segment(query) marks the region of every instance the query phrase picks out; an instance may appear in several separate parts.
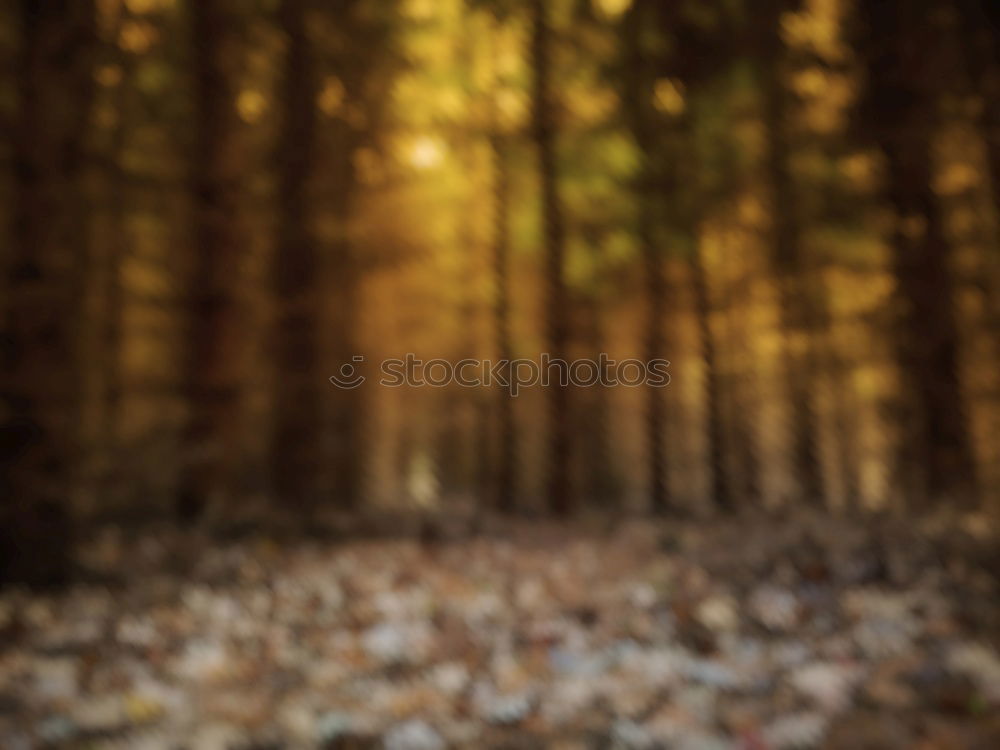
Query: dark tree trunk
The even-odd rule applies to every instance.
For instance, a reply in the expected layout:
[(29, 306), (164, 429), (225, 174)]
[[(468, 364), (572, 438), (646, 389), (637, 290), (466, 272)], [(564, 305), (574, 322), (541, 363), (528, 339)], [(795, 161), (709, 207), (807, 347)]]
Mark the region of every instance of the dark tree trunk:
[(317, 504), (322, 469), (321, 452), (323, 387), (327, 384), (320, 367), (320, 274), (313, 224), (313, 206), (310, 184), (316, 157), (316, 65), (305, 21), (306, 0), (283, 0), (279, 15), (287, 46), (284, 70), (283, 93), (284, 118), (279, 145), (278, 195), (279, 213), (277, 247), (273, 271), (276, 317), (274, 349), (275, 361), (274, 420), (272, 450), (274, 489), (279, 501), (295, 508), (313, 508)]
[(917, 456), (926, 473), (926, 488), (930, 502), (968, 504), (975, 498), (975, 468), (964, 408), (959, 372), (958, 332), (954, 314), (953, 289), (949, 259), (950, 247), (945, 237), (941, 213), (931, 186), (930, 142), (929, 133), (920, 133), (924, 126), (913, 122), (908, 127), (913, 139), (896, 136), (883, 143), (888, 165), (888, 193), (898, 219), (892, 237), (895, 271), (902, 310), (898, 338), (900, 369), (917, 406), (917, 434), (909, 438), (917, 442)]
[[(610, 416), (609, 389), (600, 385), (592, 386), (576, 383), (574, 387), (575, 434), (579, 436), (576, 442), (577, 475), (585, 484), (578, 494), (589, 507), (605, 512), (615, 512), (619, 505), (618, 488), (619, 484), (613, 452), (609, 443)], [(578, 349), (580, 357), (593, 362), (599, 383), (607, 382), (608, 371), (601, 354), (607, 350), (602, 301), (599, 294), (581, 294), (577, 302), (578, 313), (573, 324), (580, 345)], [(581, 371), (581, 375), (588, 377), (595, 373)]]
[[(978, 126), (985, 146), (986, 170), (990, 184), (995, 226), (1000, 232), (1000, 5), (992, 0), (954, 0), (958, 11), (959, 39), (964, 55), (967, 81), (978, 101)], [(987, 302), (987, 317), (999, 347), (1000, 343), (996, 334), (1000, 333), (1000, 281), (997, 271), (1000, 260), (1000, 236), (994, 235), (994, 241), (986, 247), (980, 257), (981, 272), (978, 285)]]
[[(359, 328), (359, 269), (349, 229), (357, 181), (354, 165), (354, 134), (339, 128), (330, 160), (332, 191), (328, 207), (339, 228), (337, 236), (326, 249), (330, 262), (324, 277), (329, 283), (331, 315), (327, 318), (333, 340), (328, 342), (335, 368), (350, 364), (359, 375), (364, 367), (355, 357), (361, 357), (357, 336)], [(336, 389), (331, 390), (328, 406), (330, 442), (326, 446), (330, 467), (330, 483), (336, 504), (343, 509), (355, 509), (361, 501), (363, 471), (362, 438), (363, 389)]]
[(843, 489), (844, 509), (850, 512), (861, 511), (860, 462), (858, 447), (859, 434), (857, 422), (858, 400), (853, 385), (851, 366), (840, 352), (833, 338), (832, 327), (828, 309), (821, 327), (823, 368), (830, 381), (830, 391), (833, 401), (833, 437)]
[(234, 62), (234, 14), (228, 11), (224, 0), (201, 0), (190, 4), (194, 74), (195, 133), (191, 168), (194, 218), (193, 247), (185, 372), (185, 387), (190, 414), (184, 436), (184, 457), (176, 511), (182, 520), (196, 519), (208, 506), (224, 506), (232, 489), (235, 449), (240, 430), (239, 423), (241, 400), (243, 324), (237, 300), (237, 280), (245, 246), (240, 226), (241, 160), (238, 145), (234, 87), (231, 78)]
[(120, 50), (118, 43), (121, 26), (130, 16), (126, 5), (122, 5), (112, 39), (105, 42), (121, 66), (122, 74), (116, 89), (114, 103), (116, 117), (110, 145), (110, 166), (107, 178), (110, 207), (107, 246), (103, 252), (105, 301), (102, 334), (103, 367), (105, 380), (100, 441), (107, 456), (103, 474), (103, 491), (111, 498), (119, 490), (124, 478), (122, 472), (116, 467), (119, 451), (120, 407), (124, 391), (124, 375), (122, 365), (125, 305), (123, 281), (123, 268), (130, 245), (127, 225), (128, 209), (128, 192), (126, 188), (125, 163), (131, 113), (134, 60), (131, 55)]
[[(510, 362), (513, 358), (513, 351), (510, 324), (509, 295), (509, 171), (506, 140), (501, 135), (494, 135), (491, 140), (494, 166), (494, 207), (493, 252), (494, 302), (493, 317), (496, 352), (500, 360)], [(499, 442), (496, 481), (496, 505), (499, 512), (508, 513), (515, 509), (516, 447), (516, 429), (513, 398), (508, 389), (496, 386)]]
[[(655, 241), (656, 209), (654, 202), (674, 200), (661, 179), (658, 155), (663, 151), (652, 107), (655, 77), (654, 62), (644, 48), (641, 28), (652, 21), (649, 0), (637, 0), (626, 15), (624, 28), (626, 53), (624, 74), (629, 125), (641, 155), (643, 166), (636, 188), (637, 216), (637, 231), (645, 283), (646, 313), (643, 348), (647, 361), (665, 358), (664, 330), (666, 311), (666, 284), (662, 256)], [(656, 513), (665, 513), (671, 507), (666, 456), (666, 409), (664, 388), (646, 387), (645, 411), (646, 474), (650, 508)]]
[(704, 381), (704, 395), (712, 497), (715, 504), (720, 510), (731, 511), (735, 505), (727, 468), (724, 423), (721, 398), (721, 388), (715, 336), (711, 324), (712, 308), (706, 272), (700, 248), (696, 245), (692, 250), (690, 258), (690, 267), (695, 299), (696, 312), (700, 338), (702, 359), (705, 370)]
[(720, 400), (726, 411), (727, 433), (732, 436), (728, 443), (733, 447), (732, 455), (740, 477), (739, 492), (740, 504), (753, 509), (759, 508), (762, 499), (760, 443), (757, 431), (756, 416), (760, 399), (756, 378), (756, 369), (752, 361), (753, 353), (746, 339), (744, 331), (739, 330), (734, 321), (742, 313), (737, 304), (746, 304), (742, 298), (734, 300), (731, 294), (724, 308), (726, 365), (722, 370), (725, 374), (725, 380), (719, 385), (723, 395)]
[(936, 18), (935, 7), (919, 8), (902, 0), (861, 5), (864, 33), (862, 50), (868, 67), (868, 86), (862, 109), (863, 120), (886, 159), (885, 195), (896, 216), (891, 239), (900, 310), (896, 338), (899, 367), (914, 418), (903, 429), (902, 440), (912, 446), (915, 466), (901, 466), (901, 472), (923, 471), (926, 503), (969, 505), (976, 500), (975, 466), (959, 374), (958, 335), (950, 264), (951, 248), (947, 241), (941, 209), (933, 189), (932, 144), (937, 121), (935, 113), (940, 92), (940, 61), (933, 54), (940, 29), (931, 20)]
[[(359, 345), (360, 317), (360, 276), (364, 269), (356, 251), (352, 223), (359, 182), (355, 156), (377, 130), (381, 106), (376, 71), (386, 47), (388, 31), (379, 13), (371, 13), (372, 4), (359, 0), (346, 0), (323, 10), (331, 15), (329, 27), (336, 31), (334, 43), (316, 50), (325, 73), (334, 75), (344, 88), (343, 111), (359, 114), (357, 118), (338, 115), (324, 122), (319, 160), (323, 167), (318, 184), (324, 198), (324, 208), (336, 232), (323, 246), (324, 264), (322, 275), (329, 291), (324, 321), (330, 332), (324, 341), (333, 370), (351, 365), (359, 375), (365, 369), (357, 358), (364, 357)], [(324, 446), (331, 492), (337, 505), (344, 509), (357, 508), (362, 499), (364, 475), (363, 430), (365, 409), (364, 388), (350, 389), (333, 388), (326, 401), (326, 431), (329, 437)]]
[[(532, 28), (531, 57), (534, 71), (533, 92), (533, 134), (538, 153), (544, 229), (546, 302), (546, 343), (551, 361), (565, 361), (569, 338), (567, 319), (568, 300), (564, 275), (565, 233), (562, 204), (559, 193), (556, 148), (556, 131), (551, 80), (552, 75), (551, 42), (552, 33), (545, 0), (531, 0)], [(546, 393), (549, 425), (548, 466), (548, 508), (557, 515), (567, 515), (573, 508), (569, 473), (571, 438), (569, 391), (563, 368), (554, 365), (548, 368), (550, 381)]]
[(986, 147), (988, 173), (991, 181), (993, 202), (997, 217), (1000, 217), (1000, 7), (992, 0), (954, 0), (959, 15), (960, 31), (959, 39), (964, 53), (968, 78), (974, 93), (979, 99), (979, 124)]
[(92, 57), (96, 48), (95, 7), (89, 0), (21, 0), (16, 7), (22, 42), (16, 68), (18, 107), (13, 146), (15, 196), (12, 245), (8, 252), (2, 357), (3, 424), (0, 453), (0, 580), (39, 585), (64, 583), (69, 573), (71, 544), (71, 503), (79, 449), (76, 431), (80, 405), (80, 362), (77, 344), (82, 303), (83, 258), (87, 257), (87, 227), (80, 224), (85, 198), (83, 182), (85, 138), (93, 97)]
[[(664, 276), (663, 259), (656, 245), (653, 234), (653, 211), (647, 194), (639, 197), (639, 235), (646, 286), (646, 311), (644, 352), (647, 363), (657, 359), (665, 359), (664, 327), (666, 312), (666, 284)], [(665, 427), (666, 417), (665, 389), (646, 385), (645, 417), (646, 421), (647, 467), (651, 509), (657, 513), (665, 513), (670, 507)]]

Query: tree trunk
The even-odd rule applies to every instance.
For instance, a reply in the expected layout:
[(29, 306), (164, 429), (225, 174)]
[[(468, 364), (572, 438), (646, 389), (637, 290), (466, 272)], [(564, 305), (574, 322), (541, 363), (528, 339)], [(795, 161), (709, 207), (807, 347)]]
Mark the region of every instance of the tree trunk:
[(271, 452), (274, 488), (279, 502), (302, 510), (316, 507), (321, 472), (322, 398), (326, 381), (320, 369), (319, 310), (321, 280), (313, 226), (313, 206), (309, 183), (316, 160), (316, 66), (306, 25), (304, 0), (284, 0), (278, 13), (286, 41), (283, 90), (283, 122), (279, 145), (278, 205), (279, 209), (277, 248), (273, 271), (276, 317), (274, 349), (275, 373), (273, 440)]
[(998, 221), (1000, 218), (1000, 10), (994, 0), (954, 0), (959, 16), (960, 41), (965, 57), (966, 71), (974, 93), (980, 100), (979, 115), (979, 125), (986, 148), (987, 162), (986, 167), (991, 182), (993, 203)]
[[(985, 149), (987, 176), (990, 184), (995, 232), (994, 242), (987, 244), (980, 256), (981, 273), (978, 284), (987, 302), (988, 321), (994, 333), (1000, 333), (1000, 279), (997, 272), (1000, 261), (1000, 198), (1000, 6), (991, 0), (955, 0), (959, 18), (959, 41), (963, 51), (967, 77), (972, 93), (978, 100), (978, 125)], [(1000, 348), (1000, 340), (994, 334), (994, 339)]]
[[(349, 230), (357, 181), (354, 164), (354, 135), (339, 128), (331, 157), (332, 189), (329, 210), (338, 227), (337, 236), (327, 248), (330, 266), (323, 276), (329, 283), (332, 313), (328, 320), (333, 337), (329, 344), (335, 368), (350, 365), (360, 374), (362, 367), (355, 358), (361, 356), (358, 342), (359, 272), (354, 246)], [(338, 389), (330, 391), (332, 398), (328, 401), (331, 442), (327, 444), (331, 475), (331, 486), (337, 505), (344, 509), (356, 509), (361, 500), (363, 471), (362, 440), (363, 389)]]
[[(664, 334), (666, 286), (662, 258), (656, 247), (652, 234), (652, 212), (647, 198), (641, 196), (639, 237), (642, 247), (643, 263), (646, 285), (646, 311), (644, 351), (646, 362), (665, 358)], [(664, 388), (645, 386), (646, 401), (645, 405), (648, 483), (650, 495), (650, 506), (655, 513), (665, 513), (671, 506), (667, 472), (665, 427), (666, 423), (666, 409)]]
[[(580, 294), (577, 303), (578, 314), (574, 321), (574, 329), (580, 345), (578, 349), (580, 357), (592, 362), (599, 376), (597, 385), (574, 384), (575, 434), (579, 435), (576, 446), (578, 471), (577, 475), (586, 485), (578, 494), (582, 502), (591, 508), (604, 512), (615, 512), (619, 507), (619, 483), (614, 454), (609, 443), (609, 431), (612, 406), (609, 402), (609, 389), (600, 384), (606, 382), (608, 369), (601, 355), (606, 351), (606, 333), (602, 315), (603, 310), (601, 294)], [(590, 377), (592, 373), (586, 370), (586, 376)]]
[(756, 417), (760, 399), (755, 365), (752, 361), (754, 353), (748, 343), (746, 329), (740, 330), (736, 322), (738, 316), (746, 314), (737, 305), (747, 303), (742, 297), (734, 300), (732, 292), (732, 280), (728, 279), (729, 297), (724, 306), (726, 366), (720, 369), (725, 375), (725, 379), (720, 385), (721, 396), (720, 401), (726, 410), (726, 422), (735, 461), (740, 477), (738, 496), (741, 504), (749, 508), (759, 509), (762, 499), (762, 468), (760, 454), (760, 442)]
[(694, 293), (703, 365), (705, 369), (704, 382), (704, 394), (712, 496), (715, 506), (722, 510), (729, 511), (734, 510), (734, 500), (726, 464), (726, 454), (719, 371), (715, 338), (711, 323), (712, 308), (706, 273), (700, 247), (696, 246), (691, 250), (690, 267)]
[(895, 272), (902, 309), (898, 337), (899, 367), (917, 406), (916, 444), (917, 456), (925, 471), (928, 500), (933, 504), (956, 503), (967, 505), (974, 501), (976, 488), (975, 467), (965, 414), (959, 372), (958, 333), (955, 318), (950, 263), (950, 247), (945, 236), (941, 213), (931, 186), (930, 134), (921, 132), (925, 126), (917, 122), (908, 125), (912, 138), (893, 137), (882, 143), (888, 165), (888, 193), (897, 217), (892, 239)]
[(802, 246), (795, 187), (790, 170), (788, 94), (780, 77), (784, 48), (779, 32), (783, 0), (770, 0), (765, 3), (764, 24), (759, 52), (766, 145), (765, 167), (771, 192), (774, 267), (777, 279), (783, 339), (783, 364), (791, 421), (790, 437), (796, 481), (806, 502), (813, 504), (823, 501), (824, 490), (818, 453), (818, 420), (814, 400), (817, 384), (814, 346), (816, 307), (822, 303), (808, 287), (808, 276)]
[[(331, 15), (329, 27), (336, 30), (336, 43), (317, 50), (324, 75), (333, 75), (343, 88), (342, 113), (323, 122), (319, 161), (324, 166), (316, 181), (324, 197), (324, 209), (334, 230), (323, 246), (324, 265), (322, 275), (328, 291), (324, 322), (330, 333), (323, 341), (329, 356), (325, 358), (335, 371), (349, 365), (360, 375), (364, 368), (359, 340), (362, 321), (359, 316), (362, 262), (357, 254), (352, 226), (359, 183), (355, 157), (362, 146), (369, 142), (379, 119), (378, 76), (374, 75), (386, 48), (388, 31), (369, 3), (358, 0), (346, 0), (323, 10)], [(329, 465), (329, 486), (337, 505), (344, 509), (356, 509), (362, 500), (364, 477), (364, 388), (348, 389), (334, 388), (327, 393), (325, 417), (328, 439), (324, 445), (324, 455)]]
[[(531, 0), (532, 30), (531, 56), (534, 71), (533, 92), (533, 134), (538, 153), (544, 227), (546, 302), (546, 340), (549, 356), (553, 362), (565, 362), (570, 330), (566, 318), (568, 301), (564, 276), (565, 230), (562, 205), (559, 193), (552, 86), (551, 29), (545, 0)], [(553, 365), (548, 368), (549, 384), (546, 392), (549, 427), (548, 464), (548, 508), (557, 515), (567, 515), (572, 509), (569, 466), (571, 438), (569, 390), (564, 366)]]
[[(509, 362), (514, 358), (510, 326), (509, 295), (509, 172), (506, 140), (501, 135), (494, 135), (491, 140), (494, 166), (494, 215), (493, 248), (494, 304), (493, 310), (494, 334), (498, 359)], [(496, 508), (504, 514), (515, 510), (516, 444), (516, 425), (514, 419), (514, 402), (509, 390), (497, 385), (496, 389), (499, 440), (496, 482)]]
[(117, 466), (119, 451), (120, 407), (124, 391), (122, 359), (123, 349), (125, 304), (123, 282), (123, 269), (129, 246), (127, 219), (128, 215), (128, 192), (126, 186), (125, 163), (129, 132), (128, 120), (131, 114), (134, 61), (132, 55), (119, 49), (118, 38), (121, 27), (130, 16), (126, 5), (122, 5), (112, 39), (105, 42), (118, 60), (122, 73), (116, 89), (114, 102), (116, 118), (111, 141), (107, 194), (110, 204), (108, 245), (103, 254), (105, 294), (102, 345), (105, 378), (100, 441), (106, 455), (103, 476), (103, 491), (110, 499), (119, 491), (124, 480), (124, 474)]
[(235, 19), (222, 0), (201, 0), (190, 4), (194, 57), (195, 140), (191, 163), (194, 206), (193, 256), (185, 370), (185, 387), (190, 413), (184, 436), (185, 452), (176, 511), (182, 520), (194, 520), (209, 506), (224, 506), (232, 489), (235, 449), (240, 430), (243, 325), (237, 300), (239, 264), (245, 250), (239, 215), (242, 170), (231, 72), (235, 53), (232, 28)]
[(890, 3), (862, 4), (865, 37), (862, 49), (866, 57), (869, 83), (862, 109), (864, 121), (886, 159), (885, 195), (896, 216), (891, 240), (900, 309), (895, 339), (899, 368), (913, 412), (912, 424), (904, 424), (902, 440), (913, 447), (913, 466), (900, 466), (901, 472), (923, 472), (925, 502), (970, 505), (976, 498), (975, 466), (959, 374), (958, 335), (950, 264), (951, 248), (946, 238), (942, 212), (932, 185), (932, 154), (941, 61), (929, 52), (937, 48), (939, 27), (929, 21), (937, 8), (919, 8), (899, 0)]
[(70, 571), (71, 505), (79, 448), (76, 427), (80, 411), (80, 361), (77, 349), (84, 271), (80, 264), (87, 255), (87, 227), (80, 224), (84, 195), (85, 139), (93, 97), (92, 57), (96, 48), (95, 7), (89, 0), (20, 0), (16, 10), (22, 36), (16, 72), (18, 108), (13, 147), (14, 174), (13, 243), (8, 253), (3, 341), (3, 438), (0, 444), (0, 581), (16, 581), (36, 585), (64, 583)]
[[(650, 21), (650, 3), (646, 0), (638, 0), (626, 14), (624, 27), (626, 51), (626, 100), (630, 127), (640, 153), (643, 165), (636, 189), (637, 215), (637, 232), (644, 274), (646, 311), (643, 348), (647, 361), (665, 358), (664, 333), (666, 310), (666, 285), (662, 256), (655, 243), (656, 211), (653, 201), (673, 199), (659, 177), (658, 155), (662, 150), (652, 108), (655, 76), (650, 58), (642, 44), (642, 26)], [(656, 513), (665, 513), (671, 506), (666, 459), (666, 421), (664, 393), (663, 388), (647, 387), (645, 391), (645, 415), (646, 471), (650, 508)]]

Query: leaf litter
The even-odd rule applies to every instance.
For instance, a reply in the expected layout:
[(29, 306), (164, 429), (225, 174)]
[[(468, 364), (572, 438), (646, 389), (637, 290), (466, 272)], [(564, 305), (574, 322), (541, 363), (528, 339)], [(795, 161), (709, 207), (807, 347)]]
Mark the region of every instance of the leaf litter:
[(106, 579), (47, 596), (15, 590), (0, 593), (0, 747), (16, 750), (39, 747), (240, 750), (314, 748), (673, 748), (756, 750), (875, 747), (1000, 748), (1000, 661), (996, 538), (989, 532), (804, 517), (712, 522), (621, 522), (607, 528), (515, 522), (451, 539), (386, 538), (280, 543), (264, 535), (225, 542), (170, 530), (127, 537), (110, 529), (95, 535), (82, 558)]

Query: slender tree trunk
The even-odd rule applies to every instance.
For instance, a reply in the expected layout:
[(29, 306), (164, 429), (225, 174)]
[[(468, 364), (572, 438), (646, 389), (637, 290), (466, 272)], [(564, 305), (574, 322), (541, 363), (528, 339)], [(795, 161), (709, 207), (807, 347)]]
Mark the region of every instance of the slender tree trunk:
[[(646, 196), (640, 196), (639, 234), (646, 285), (646, 313), (644, 351), (646, 362), (665, 358), (665, 346), (663, 329), (666, 315), (666, 284), (664, 276), (663, 260), (654, 241), (652, 208)], [(647, 386), (645, 390), (646, 401), (645, 406), (648, 480), (650, 496), (650, 507), (657, 513), (665, 513), (671, 504), (669, 493), (665, 427), (666, 423), (665, 393), (663, 388)]]
[(954, 0), (959, 15), (960, 29), (959, 39), (965, 58), (966, 71), (974, 93), (980, 98), (979, 117), (979, 126), (986, 146), (987, 170), (992, 186), (992, 195), (996, 216), (1000, 221), (1000, 10), (992, 0)]
[[(497, 355), (500, 360), (509, 362), (514, 358), (510, 325), (509, 292), (510, 288), (509, 271), (509, 171), (506, 139), (500, 135), (494, 135), (491, 139), (494, 168), (494, 199), (493, 264), (494, 289), (493, 324)], [(499, 436), (496, 494), (496, 507), (500, 512), (509, 513), (515, 509), (516, 447), (516, 429), (513, 398), (508, 390), (496, 386)]]
[[(359, 271), (354, 246), (349, 230), (357, 182), (354, 164), (355, 147), (352, 134), (340, 131), (331, 157), (332, 191), (329, 210), (338, 227), (338, 233), (327, 249), (330, 260), (329, 271), (323, 276), (330, 281), (332, 316), (329, 320), (333, 335), (330, 345), (335, 366), (352, 365), (359, 374), (363, 369), (363, 364), (353, 358), (361, 356), (358, 340), (359, 321)], [(332, 488), (337, 505), (344, 509), (355, 509), (361, 501), (363, 472), (362, 431), (363, 389), (332, 389), (329, 405), (331, 441), (328, 445)]]
[(124, 390), (122, 359), (123, 352), (125, 303), (123, 281), (123, 269), (129, 246), (127, 219), (128, 215), (128, 197), (126, 188), (125, 161), (128, 141), (133, 63), (132, 57), (120, 52), (117, 42), (120, 27), (129, 16), (127, 6), (123, 5), (116, 25), (113, 43), (122, 71), (115, 94), (115, 121), (110, 150), (111, 167), (107, 176), (110, 207), (108, 245), (104, 253), (106, 296), (104, 312), (102, 345), (105, 373), (104, 399), (100, 440), (107, 456), (103, 474), (104, 492), (111, 496), (120, 488), (123, 476), (116, 466), (119, 446), (120, 411)]
[(857, 425), (856, 412), (859, 407), (858, 400), (850, 380), (851, 375), (841, 355), (837, 353), (832, 342), (827, 342), (826, 369), (832, 381), (831, 391), (833, 398), (833, 427), (839, 470), (842, 476), (844, 508), (849, 511), (861, 511), (860, 461), (858, 446), (859, 435)]
[(278, 207), (279, 213), (277, 247), (273, 273), (277, 317), (274, 342), (275, 362), (274, 419), (272, 451), (274, 489), (279, 500), (296, 508), (314, 509), (318, 499), (318, 480), (321, 473), (322, 387), (327, 383), (320, 370), (320, 273), (313, 227), (313, 213), (310, 180), (316, 160), (316, 66), (305, 21), (306, 0), (283, 0), (278, 17), (287, 42), (283, 88), (283, 123), (279, 144)]
[(919, 121), (907, 124), (912, 138), (889, 137), (882, 146), (887, 158), (889, 199), (898, 217), (892, 238), (895, 271), (902, 308), (898, 340), (900, 369), (918, 408), (917, 434), (912, 437), (918, 447), (917, 457), (925, 471), (928, 500), (936, 504), (949, 503), (967, 504), (974, 502), (976, 490), (975, 465), (965, 417), (964, 402), (959, 375), (958, 331), (955, 319), (953, 287), (949, 260), (951, 249), (945, 237), (942, 217), (931, 185), (930, 138)]
[[(967, 80), (972, 92), (979, 100), (977, 123), (985, 147), (986, 171), (990, 184), (995, 230), (1000, 233), (1000, 6), (991, 0), (955, 0), (959, 21), (959, 40), (964, 56)], [(995, 334), (1000, 332), (1000, 279), (997, 274), (1000, 246), (996, 240), (1000, 238), (998, 233), (980, 255), (981, 272), (978, 284), (987, 302), (987, 315)], [(1000, 339), (993, 335), (999, 348)]]
[(783, 339), (784, 373), (791, 417), (790, 433), (796, 479), (805, 500), (810, 503), (820, 503), (825, 495), (818, 453), (818, 420), (814, 399), (816, 391), (816, 370), (814, 344), (817, 299), (814, 290), (809, 288), (801, 237), (795, 186), (790, 172), (789, 119), (788, 94), (779, 76), (785, 48), (778, 31), (784, 0), (769, 0), (763, 5), (766, 9), (760, 52), (764, 120), (766, 143), (766, 170), (771, 190), (774, 264), (778, 283)]
[(475, 467), (474, 488), (476, 493), (475, 512), (477, 518), (490, 509), (488, 502), (493, 498), (496, 507), (500, 506), (496, 470), (497, 462), (495, 458), (494, 444), (497, 428), (492, 403), (487, 397), (477, 400), (475, 407), (475, 433), (473, 443), (477, 456)]
[[(323, 50), (323, 72), (336, 76), (344, 90), (343, 111), (359, 113), (365, 124), (356, 123), (354, 117), (337, 116), (324, 122), (319, 161), (323, 165), (321, 182), (325, 213), (335, 230), (323, 248), (324, 262), (323, 277), (328, 289), (325, 322), (331, 333), (324, 341), (333, 370), (350, 365), (359, 375), (365, 370), (359, 341), (362, 267), (353, 236), (353, 221), (359, 182), (355, 156), (371, 134), (372, 123), (378, 119), (379, 105), (372, 93), (373, 73), (385, 48), (387, 32), (370, 12), (370, 4), (359, 0), (346, 0), (330, 10), (332, 24), (338, 28), (339, 44)], [(326, 415), (328, 439), (324, 446), (324, 454), (329, 464), (330, 487), (336, 504), (343, 509), (356, 509), (362, 499), (364, 479), (364, 389), (335, 389), (328, 391)]]
[[(996, 220), (1000, 223), (1000, 61), (993, 66), (989, 73), (991, 84), (984, 86), (983, 102), (980, 117), (980, 127), (983, 133), (986, 146), (987, 168), (991, 183), (993, 204)], [(1000, 46), (1000, 33), (996, 42)], [(1000, 25), (1000, 19), (994, 22)]]
[[(851, 367), (840, 351), (834, 336), (832, 313), (827, 290), (824, 284), (819, 293), (822, 302), (816, 335), (819, 340), (817, 344), (820, 365), (828, 380), (832, 402), (832, 433), (843, 490), (844, 509), (850, 512), (861, 510), (860, 463), (858, 448), (858, 434), (856, 413), (859, 407), (856, 393), (853, 386)], [(814, 382), (819, 383), (822, 379), (817, 372)]]
[[(565, 361), (569, 338), (569, 329), (566, 318), (568, 299), (564, 275), (565, 233), (562, 204), (559, 193), (552, 83), (551, 37), (552, 33), (545, 0), (531, 0), (532, 28), (531, 56), (534, 72), (533, 103), (533, 133), (538, 153), (544, 227), (546, 298), (546, 339), (549, 355), (553, 361)], [(548, 505), (551, 512), (560, 515), (567, 515), (573, 508), (569, 473), (571, 439), (569, 388), (562, 368), (552, 366), (549, 370), (550, 382), (546, 392), (549, 427), (548, 464)]]
[(225, 505), (232, 488), (234, 453), (240, 429), (243, 324), (237, 302), (237, 281), (240, 261), (244, 253), (239, 213), (241, 171), (233, 86), (230, 76), (235, 52), (232, 30), (234, 19), (222, 0), (200, 0), (190, 4), (194, 66), (195, 140), (191, 164), (194, 205), (193, 262), (188, 323), (185, 387), (190, 413), (184, 436), (185, 453), (176, 511), (183, 521), (198, 517), (208, 506)]
[(601, 356), (606, 350), (606, 336), (602, 316), (603, 308), (599, 294), (579, 296), (578, 305), (579, 316), (573, 325), (581, 345), (579, 349), (581, 357), (593, 362), (599, 376), (597, 385), (575, 384), (575, 429), (578, 436), (578, 474), (587, 484), (579, 493), (581, 500), (598, 511), (613, 512), (618, 508), (618, 481), (613, 452), (609, 445), (609, 422), (610, 418), (609, 389), (599, 384), (606, 382), (608, 372)]
[(22, 42), (16, 69), (18, 108), (13, 147), (15, 197), (12, 246), (8, 252), (3, 340), (2, 397), (4, 411), (0, 463), (0, 580), (41, 585), (63, 583), (70, 572), (71, 506), (79, 449), (76, 427), (80, 409), (80, 360), (76, 345), (83, 298), (81, 260), (87, 256), (87, 228), (80, 223), (85, 190), (83, 184), (85, 136), (93, 99), (92, 57), (96, 48), (95, 7), (89, 0), (21, 0), (16, 7)]
[[(741, 505), (751, 508), (759, 508), (762, 500), (760, 444), (755, 419), (760, 399), (756, 377), (756, 368), (752, 362), (753, 352), (747, 341), (745, 329), (740, 331), (735, 319), (743, 313), (734, 302), (731, 291), (724, 309), (725, 337), (728, 366), (723, 369), (725, 380), (720, 383), (723, 403), (727, 412), (726, 421), (736, 464), (740, 473), (739, 497)], [(745, 300), (740, 299), (735, 302), (745, 304)]]
[[(655, 242), (656, 212), (654, 200), (668, 201), (672, 199), (660, 178), (658, 154), (664, 149), (658, 139), (663, 137), (657, 130), (652, 109), (655, 76), (650, 58), (642, 44), (642, 25), (651, 22), (649, 0), (637, 0), (626, 15), (624, 28), (626, 52), (626, 93), (630, 126), (642, 159), (642, 170), (636, 190), (637, 213), (637, 232), (644, 274), (646, 311), (643, 348), (646, 361), (665, 358), (664, 328), (666, 313), (666, 284), (662, 256)], [(656, 513), (665, 513), (671, 507), (666, 456), (666, 409), (664, 389), (649, 386), (645, 390), (645, 416), (646, 469), (650, 508)]]
[(734, 502), (726, 464), (725, 434), (721, 398), (721, 388), (715, 336), (711, 324), (712, 308), (706, 273), (700, 247), (696, 246), (690, 255), (690, 267), (694, 293), (703, 364), (705, 369), (704, 384), (704, 395), (712, 494), (714, 502), (719, 509), (730, 511), (734, 509)]

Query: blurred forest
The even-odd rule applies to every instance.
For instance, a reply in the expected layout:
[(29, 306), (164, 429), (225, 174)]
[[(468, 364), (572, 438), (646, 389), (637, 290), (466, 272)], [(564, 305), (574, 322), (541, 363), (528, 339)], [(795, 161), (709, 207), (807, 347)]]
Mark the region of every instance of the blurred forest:
[[(311, 522), (357, 512), (694, 514), (803, 507), (859, 512), (997, 511), (1000, 496), (1000, 6), (986, 0), (677, 0), (6, 0), (0, 12), (0, 159), (3, 221), (2, 420), (3, 573), (12, 579), (59, 579), (73, 528), (94, 520), (264, 523), (276, 514)], [(327, 379), (358, 355), (371, 376), (381, 360), (410, 353), (450, 360), (552, 356), (670, 359), (669, 388), (533, 387), (512, 399), (503, 388), (335, 388)]]
[[(6, 750), (359, 750), (610, 750), (994, 749), (1000, 746), (1000, 9), (995, 0), (0, 0), (0, 746)], [(380, 385), (380, 363), (410, 356), (425, 360), (669, 360), (669, 387), (534, 386)]]

